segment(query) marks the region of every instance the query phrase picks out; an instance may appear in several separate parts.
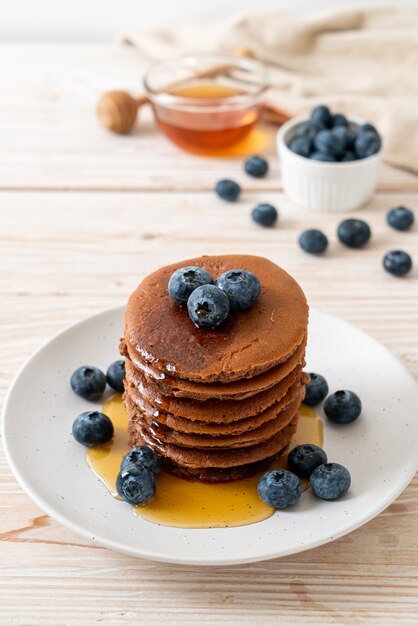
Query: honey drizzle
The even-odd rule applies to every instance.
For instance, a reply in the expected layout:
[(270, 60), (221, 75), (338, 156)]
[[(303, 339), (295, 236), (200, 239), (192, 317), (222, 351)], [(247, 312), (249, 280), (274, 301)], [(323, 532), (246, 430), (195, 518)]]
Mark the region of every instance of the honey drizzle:
[[(257, 483), (261, 474), (245, 479), (226, 483), (208, 484), (184, 480), (163, 471), (158, 475), (156, 496), (148, 505), (133, 507), (134, 513), (149, 521), (168, 526), (190, 528), (229, 527), (246, 525), (266, 519), (274, 513), (273, 509), (262, 502), (257, 495)], [(115, 435), (109, 444), (88, 449), (86, 454), (87, 462), (92, 470), (102, 481), (114, 497), (118, 498), (116, 487), (116, 480), (121, 460), (128, 450), (127, 417), (122, 401), (121, 395), (117, 394), (105, 403), (102, 410), (113, 422)], [(302, 405), (297, 429), (289, 445), (289, 450), (298, 445), (309, 442), (322, 447), (323, 439), (323, 430), (322, 421), (313, 409)], [(272, 464), (271, 468), (287, 468), (287, 455), (283, 455)], [(308, 482), (304, 481), (303, 489), (308, 489)]]

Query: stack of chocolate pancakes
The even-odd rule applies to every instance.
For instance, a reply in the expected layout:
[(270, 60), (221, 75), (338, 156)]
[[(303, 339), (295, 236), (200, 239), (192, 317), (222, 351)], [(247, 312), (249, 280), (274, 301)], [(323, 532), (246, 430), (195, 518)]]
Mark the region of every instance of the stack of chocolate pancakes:
[[(305, 296), (296, 281), (281, 268), (264, 258), (244, 255), (199, 257), (164, 267), (145, 278), (129, 299), (125, 315), (125, 335), (121, 342), (121, 353), (126, 356), (126, 373), (124, 402), (128, 414), (131, 445), (149, 445), (161, 455), (166, 469), (182, 477), (211, 482), (232, 480), (248, 476), (268, 466), (286, 447), (296, 429), (300, 405), (304, 397), (306, 377), (302, 371), (307, 337), (308, 308)], [(257, 301), (248, 310), (231, 312), (227, 320), (217, 329), (212, 331), (195, 327), (185, 309), (174, 303), (167, 292), (168, 280), (175, 269), (190, 265), (203, 266), (215, 279), (223, 272), (234, 269), (244, 269), (253, 272), (261, 282), (261, 292)]]

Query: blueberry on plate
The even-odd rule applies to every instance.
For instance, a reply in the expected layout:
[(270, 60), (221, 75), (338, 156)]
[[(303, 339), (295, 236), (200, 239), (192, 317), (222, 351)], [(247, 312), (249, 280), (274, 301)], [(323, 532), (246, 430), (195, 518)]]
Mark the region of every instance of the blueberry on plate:
[(317, 122), (313, 122), (309, 120), (298, 127), (297, 132), (297, 136), (306, 136), (311, 139), (321, 130), (325, 130), (325, 125)]
[(339, 241), (348, 247), (353, 248), (361, 248), (368, 242), (371, 236), (371, 231), (369, 226), (365, 221), (355, 218), (351, 218), (345, 220), (340, 223), (337, 230), (337, 234)]
[(87, 411), (78, 416), (73, 423), (72, 428), (72, 433), (74, 437), (78, 442), (87, 447), (91, 447), (101, 445), (107, 443), (113, 436), (114, 430), (112, 422), (107, 415), (97, 411)]
[(254, 207), (251, 214), (253, 221), (262, 226), (267, 227), (271, 227), (277, 221), (278, 217), (278, 212), (276, 208), (272, 205), (267, 203), (261, 203)]
[(309, 478), (314, 469), (320, 465), (327, 463), (327, 456), (324, 450), (313, 444), (305, 444), (298, 446), (291, 450), (288, 456), (288, 462), (289, 470), (301, 478)]
[(394, 275), (399, 277), (404, 276), (409, 273), (412, 268), (412, 261), (411, 256), (407, 253), (403, 251), (399, 250), (392, 250), (387, 253), (384, 257), (383, 262), (384, 269), (388, 272)]
[(302, 493), (302, 485), (301, 481), (296, 475), (289, 471), (280, 469), (266, 472), (260, 479), (258, 483), (257, 489), (260, 499), (268, 505), (276, 509), (284, 509), (296, 503), (299, 499)]
[(302, 232), (299, 238), (299, 244), (302, 249), (306, 252), (313, 254), (319, 254), (324, 253), (328, 245), (328, 240), (326, 236), (320, 231), (316, 229), (309, 229)]
[(328, 397), (324, 404), (324, 412), (331, 421), (340, 424), (345, 424), (353, 422), (361, 415), (362, 405), (360, 398), (353, 392), (349, 390), (339, 390)]
[(261, 290), (260, 283), (257, 277), (249, 271), (237, 269), (238, 270), (229, 270), (225, 272), (216, 280), (216, 284), (227, 296), (229, 300), (231, 310), (243, 310), (249, 308), (258, 298)]
[(336, 162), (337, 158), (329, 154), (325, 154), (318, 151), (315, 151), (311, 153), (310, 158), (311, 160), (327, 162)]
[(112, 363), (108, 368), (106, 374), (106, 378), (107, 382), (115, 391), (120, 393), (124, 391), (125, 366), (125, 362), (122, 358)]
[(229, 202), (233, 202), (237, 200), (240, 194), (241, 190), (239, 184), (232, 180), (224, 179), (217, 182), (216, 185), (215, 190), (218, 196), (222, 199)]
[(315, 148), (318, 152), (338, 158), (344, 154), (345, 146), (345, 139), (341, 135), (340, 129), (336, 129), (334, 130), (325, 130), (321, 131), (314, 137), (313, 142)]
[(145, 467), (137, 469), (134, 474), (127, 472), (120, 472), (117, 478), (116, 485), (117, 492), (122, 499), (132, 505), (145, 505), (154, 497), (156, 488), (156, 478), (153, 472)]
[(306, 386), (306, 394), (303, 403), (309, 406), (315, 406), (321, 402), (328, 394), (329, 389), (328, 384), (325, 378), (321, 375), (316, 373), (310, 372), (309, 374), (310, 378), (310, 382)]
[(175, 270), (171, 276), (168, 283), (168, 292), (171, 298), (178, 304), (182, 306), (186, 305), (189, 297), (191, 294), (197, 287), (208, 284), (213, 284), (213, 278), (204, 268), (195, 266), (187, 266), (176, 270)]
[(246, 160), (244, 166), (245, 172), (249, 175), (258, 178), (264, 177), (267, 173), (269, 168), (268, 163), (265, 159), (259, 156), (255, 155)]
[(414, 222), (414, 214), (410, 208), (403, 206), (399, 206), (391, 209), (387, 214), (387, 223), (393, 228), (401, 231), (405, 231), (410, 229)]
[(290, 143), (289, 147), (291, 151), (300, 156), (307, 158), (310, 156), (312, 145), (311, 139), (305, 135), (295, 137)]
[(316, 467), (310, 476), (310, 486), (315, 496), (325, 500), (334, 500), (340, 498), (346, 494), (351, 484), (351, 477), (349, 471), (343, 466), (337, 463), (328, 463)]
[(379, 135), (371, 131), (361, 132), (359, 131), (356, 136), (354, 143), (355, 151), (359, 158), (366, 158), (375, 154), (380, 151), (381, 145), (381, 140)]
[(330, 127), (332, 123), (332, 116), (329, 109), (326, 105), (319, 105), (312, 110), (310, 117), (310, 121), (321, 124), (326, 127)]
[(340, 113), (335, 113), (337, 114), (332, 115), (332, 120), (331, 125), (332, 123), (332, 128), (343, 127), (347, 128), (348, 126), (348, 121), (345, 115), (344, 115)]
[(187, 307), (189, 316), (196, 326), (200, 328), (213, 330), (225, 321), (228, 316), (230, 308), (230, 302), (227, 295), (216, 285), (203, 285), (194, 290), (187, 302)]
[(120, 469), (122, 473), (126, 472), (133, 473), (140, 467), (145, 467), (155, 474), (158, 474), (161, 468), (161, 457), (148, 446), (139, 446), (130, 450), (123, 458), (121, 462)]
[(102, 395), (106, 387), (106, 376), (101, 370), (93, 366), (81, 366), (75, 370), (71, 377), (70, 382), (71, 387), (74, 392), (81, 397), (90, 401), (99, 399)]

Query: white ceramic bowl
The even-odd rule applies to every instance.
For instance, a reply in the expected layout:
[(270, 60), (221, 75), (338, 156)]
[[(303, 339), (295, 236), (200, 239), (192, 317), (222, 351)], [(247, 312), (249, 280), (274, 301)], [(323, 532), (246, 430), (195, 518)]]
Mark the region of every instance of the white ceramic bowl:
[[(307, 121), (307, 117), (298, 117), (291, 120), (283, 125), (278, 132), (277, 138), (279, 155), (281, 163), (281, 173), (284, 192), (289, 199), (301, 208), (314, 211), (331, 212), (342, 212), (357, 209), (364, 205), (371, 197), (376, 187), (379, 167), (381, 159), (382, 148), (375, 155), (355, 161), (333, 163), (311, 160), (300, 156), (291, 151), (288, 146), (295, 135), (299, 126)], [(348, 117), (349, 122), (356, 125), (364, 122)]]

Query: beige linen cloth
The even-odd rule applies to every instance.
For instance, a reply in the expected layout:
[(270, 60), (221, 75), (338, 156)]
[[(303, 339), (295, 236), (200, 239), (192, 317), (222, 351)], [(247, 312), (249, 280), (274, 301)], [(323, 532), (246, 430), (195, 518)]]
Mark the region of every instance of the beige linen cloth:
[(302, 15), (279, 12), (249, 14), (213, 24), (176, 26), (145, 33), (126, 34), (121, 41), (133, 45), (150, 61), (171, 58), (187, 53), (216, 51), (229, 52), (240, 46), (249, 47), (268, 68), (270, 82), (273, 86), (266, 99), (284, 109), (292, 115), (305, 114), (317, 103), (327, 103), (334, 111), (361, 117), (376, 124), (383, 134), (385, 145), (385, 158), (389, 163), (418, 172), (418, 8), (402, 7), (389, 8), (340, 9)]

